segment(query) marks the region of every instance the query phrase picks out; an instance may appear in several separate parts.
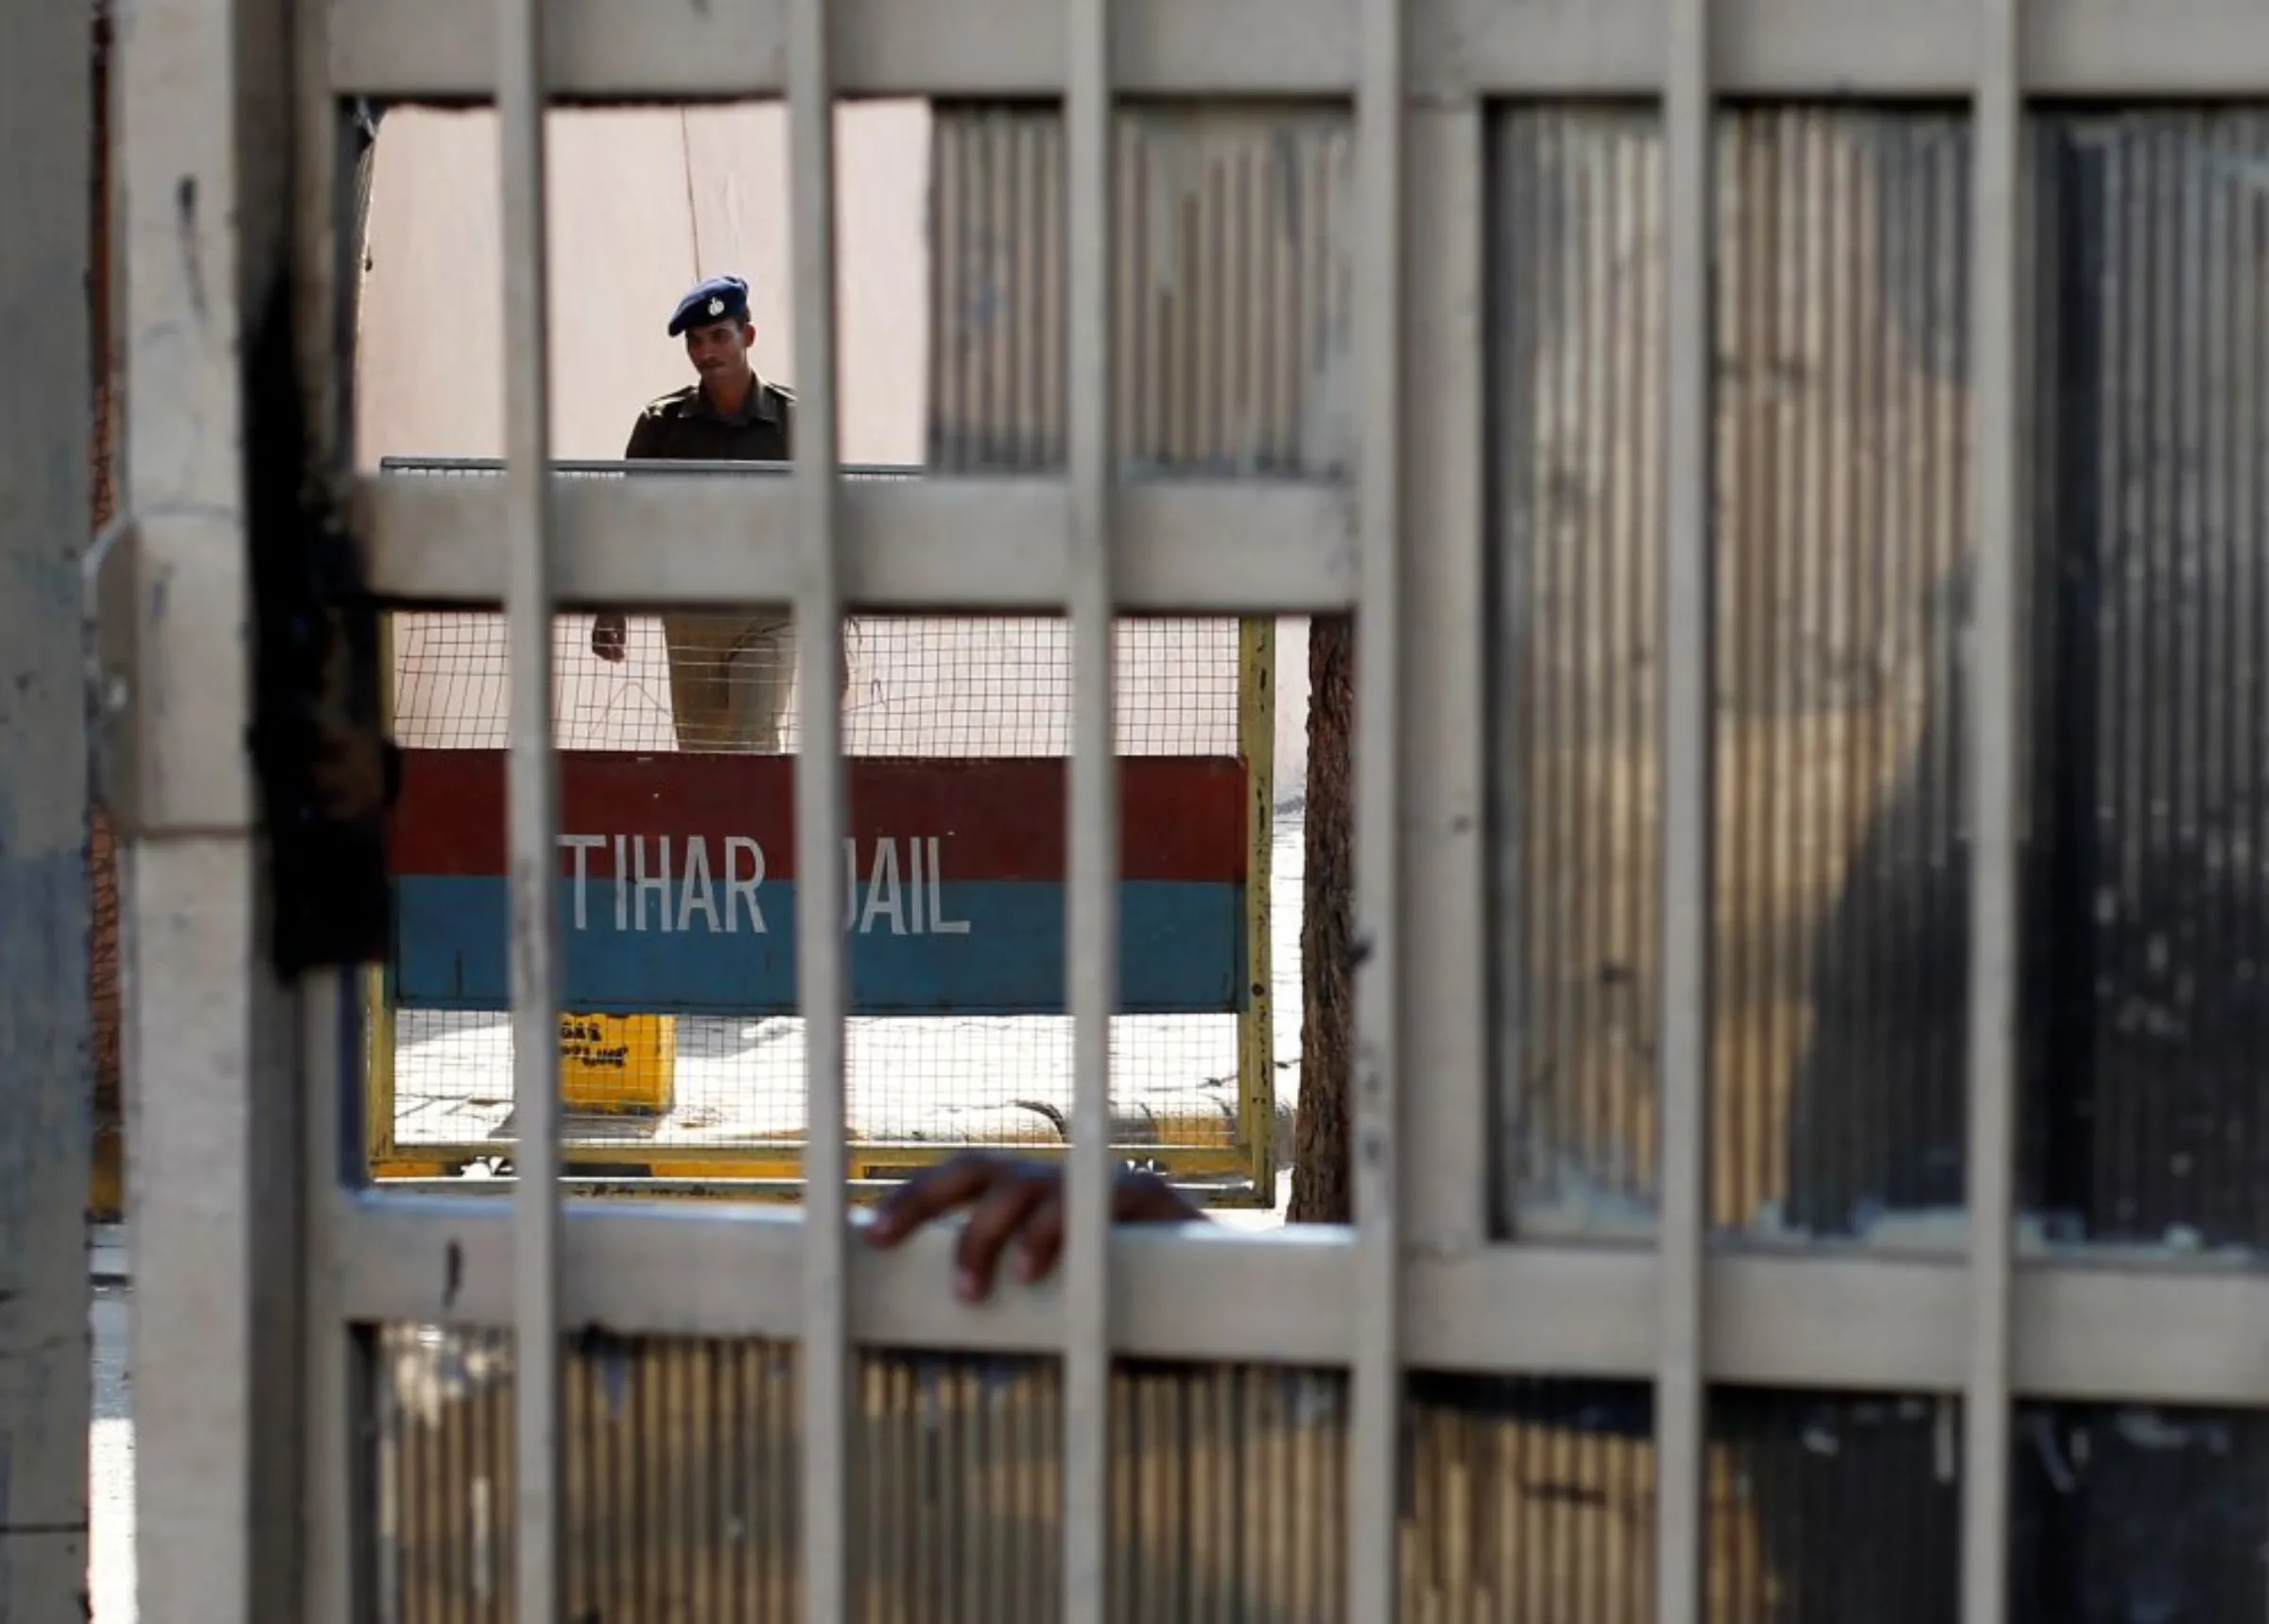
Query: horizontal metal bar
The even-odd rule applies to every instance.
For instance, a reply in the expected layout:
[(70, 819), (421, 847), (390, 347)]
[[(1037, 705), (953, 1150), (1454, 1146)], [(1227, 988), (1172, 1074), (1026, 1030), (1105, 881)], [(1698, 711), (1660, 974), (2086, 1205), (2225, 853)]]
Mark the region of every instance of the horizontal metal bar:
[[(801, 1202), (805, 1181), (791, 1174), (755, 1176), (673, 1168), (666, 1173), (650, 1176), (569, 1173), (560, 1181), (568, 1198), (619, 1201), (685, 1201)], [(451, 1200), (503, 1200), (515, 1188), (511, 1178), (462, 1178), (414, 1172), (381, 1176), (377, 1187), (390, 1196), (415, 1194)], [(1176, 1184), (1191, 1201), (1212, 1208), (1252, 1208), (1274, 1205), (1275, 1192), (1243, 1181)], [(862, 1164), (855, 1156), (846, 1187), (855, 1201), (877, 1201), (905, 1183), (902, 1175), (866, 1177), (859, 1172)]]
[[(2015, 1389), (2018, 1396), (2253, 1406), (2269, 1405), (2268, 1277), (2244, 1269), (2035, 1260), (2018, 1265), (2013, 1308)], [(1967, 1276), (1962, 1261), (1855, 1254), (1823, 1257), (1760, 1253), (1710, 1258), (1704, 1287), (1713, 1306), (1705, 1345), (1706, 1373), (1715, 1383), (1865, 1391), (1958, 1392), (1966, 1375)], [(1346, 1367), (1354, 1354), (1352, 1232), (1305, 1225), (1264, 1235), (1225, 1229), (1121, 1230), (1113, 1235), (1111, 1320), (1117, 1352), (1143, 1356)], [(1523, 1245), (1406, 1262), (1407, 1360), (1416, 1368), (1651, 1379), (1656, 1364), (1659, 1267), (1648, 1250)], [(564, 1322), (632, 1334), (792, 1338), (799, 1335), (800, 1218), (779, 1209), (572, 1203), (563, 1228)], [(340, 1309), (351, 1320), (505, 1325), (511, 1315), (508, 1203), (344, 1194), (334, 1229)], [(886, 1254), (852, 1248), (852, 1335), (858, 1344), (1043, 1353), (1062, 1347), (1061, 1292), (1005, 1287), (989, 1306), (967, 1308), (951, 1295), (950, 1232), (939, 1231)]]
[[(678, 1177), (730, 1178), (749, 1169), (780, 1169), (788, 1177), (802, 1165), (802, 1139), (724, 1142), (712, 1145), (643, 1141), (626, 1135), (623, 1139), (572, 1142), (562, 1147), (566, 1166), (647, 1166)], [(853, 1138), (849, 1149), (856, 1166), (929, 1166), (969, 1149), (989, 1149), (1039, 1160), (1062, 1160), (1068, 1148), (1062, 1142), (900, 1141)], [(1111, 1148), (1116, 1155), (1160, 1162), (1170, 1175), (1190, 1172), (1238, 1173), (1248, 1165), (1245, 1149), (1220, 1141), (1193, 1144), (1166, 1140), (1114, 1137)], [(512, 1141), (509, 1139), (399, 1142), (372, 1169), (381, 1178), (393, 1164), (415, 1167), (475, 1163), (511, 1156)]]
[[(1713, 8), (1712, 77), (1723, 95), (1966, 96), (1975, 84), (1978, 28), (1975, 0), (1728, 0)], [(1664, 0), (1410, 0), (1408, 76), (1413, 93), (1428, 96), (1656, 95), (1660, 82)], [(1352, 97), (1357, 78), (1356, 0), (1145, 0), (1114, 33), (1114, 76), (1120, 95)], [(784, 88), (783, 0), (711, 0), (700, 6), (655, 8), (636, 0), (561, 0), (550, 15), (546, 82), (566, 99), (777, 97)], [(2269, 56), (2269, 9), (2253, 0), (2063, 0), (2031, 24), (2020, 78), (2036, 96), (2260, 95)], [(1062, 0), (836, 0), (837, 88), (842, 95), (1061, 96), (1067, 58)], [(488, 100), (497, 59), (487, 11), (440, 0), (334, 0), (332, 66), (337, 94), (406, 99)]]
[[(563, 603), (634, 609), (711, 603), (788, 603), (799, 580), (795, 493), (788, 480), (724, 477), (566, 478), (554, 479), (550, 525), (555, 581)], [(1353, 603), (1352, 503), (1342, 487), (1305, 481), (1158, 480), (1122, 485), (1115, 525), (1118, 560), (1115, 583), (1121, 611), (1229, 614), (1336, 612)], [(850, 609), (1060, 613), (1068, 588), (1067, 496), (1062, 482), (1037, 478), (846, 480), (839, 505), (843, 596)], [(373, 592), (403, 602), (494, 607), (501, 602), (505, 571), (502, 483), (492, 478), (376, 476), (360, 482), (355, 500)]]
[[(551, 467), (554, 474), (580, 477), (622, 477), (637, 479), (670, 479), (692, 474), (711, 474), (741, 478), (788, 480), (792, 478), (793, 462), (779, 460), (681, 459), (661, 460), (553, 458)], [(495, 458), (443, 456), (385, 456), (378, 460), (381, 475), (441, 476), (500, 476), (506, 469), (503, 460)], [(838, 473), (848, 481), (917, 480), (927, 476), (927, 469), (916, 462), (838, 462)]]
[[(570, 1204), (565, 1215), (563, 1323), (628, 1333), (790, 1339), (801, 1335), (802, 1217), (776, 1209)], [(1314, 1362), (1344, 1340), (1344, 1304), (1327, 1291), (1345, 1261), (1330, 1232), (1264, 1243), (1272, 1279), (1269, 1315), (1250, 1313), (1256, 1270), (1251, 1240), (1225, 1229), (1191, 1233), (1184, 1246), (1175, 1234), (1120, 1232), (1113, 1236), (1112, 1313), (1120, 1351), (1169, 1357), (1198, 1352), (1226, 1358), (1281, 1363)], [(341, 1197), (336, 1265), (349, 1319), (482, 1325), (509, 1323), (511, 1253), (508, 1203), (364, 1195)], [(848, 1277), (852, 1335), (863, 1345), (965, 1347), (1055, 1355), (1065, 1344), (1060, 1290), (1004, 1289), (988, 1307), (964, 1307), (952, 1296), (948, 1235), (936, 1231), (884, 1255), (854, 1243)], [(1228, 1304), (1234, 1282), (1247, 1294), (1243, 1312), (1186, 1313), (1185, 1297)]]

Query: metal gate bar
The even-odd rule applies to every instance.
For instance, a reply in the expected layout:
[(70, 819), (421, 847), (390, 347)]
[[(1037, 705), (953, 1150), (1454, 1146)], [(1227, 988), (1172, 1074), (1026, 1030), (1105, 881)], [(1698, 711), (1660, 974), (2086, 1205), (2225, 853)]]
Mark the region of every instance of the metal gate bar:
[(1979, 0), (1975, 163), (1972, 183), (1974, 434), (1975, 659), (1969, 769), (1973, 825), (1968, 1054), (1967, 1232), (1970, 1281), (1968, 1356), (1963, 1408), (1962, 1608), (1965, 1624), (1999, 1624), (2008, 1611), (2012, 1413), (2009, 1317), (2015, 1223), (2020, 710), (2020, 662), (2025, 628), (2019, 579), (2020, 403), (2020, 89), (2023, 0)]
[(515, 1271), (514, 1592), (522, 1624), (555, 1624), (563, 1614), (560, 1173), (562, 1115), (557, 1039), (559, 925), (550, 892), (558, 833), (558, 771), (553, 741), (552, 628), (555, 597), (546, 496), (550, 475), (549, 286), (545, 0), (496, 0), (505, 363), (503, 537), (509, 564), (505, 600), (510, 674), (507, 806), (513, 1088), (519, 1129), (511, 1211)]
[(1660, 1176), (1656, 1241), (1661, 1260), (1661, 1339), (1655, 1374), (1656, 1610), (1660, 1624), (1698, 1624), (1703, 1605), (1706, 1535), (1704, 1502), (1709, 1390), (1705, 1349), (1710, 1077), (1710, 956), (1713, 917), (1714, 566), (1711, 527), (1714, 307), (1710, 297), (1715, 161), (1711, 0), (1669, 0), (1661, 117), (1664, 146), (1664, 504), (1661, 817), (1661, 1053), (1657, 1063)]
[[(830, 872), (845, 823), (845, 786), (839, 692), (842, 596), (837, 551), (838, 348), (835, 328), (835, 96), (827, 0), (792, 0), (786, 10), (794, 316), (802, 397), (792, 452), (801, 577), (794, 599), (801, 735), (795, 787), (799, 872), (815, 875)], [(849, 1421), (852, 1345), (845, 1291), (847, 1239), (844, 940), (830, 907), (799, 908), (796, 953), (805, 1026), (806, 1135), (803, 1153), (805, 1335), (800, 1351), (804, 1432), (802, 1532), (805, 1614), (813, 1619), (851, 1616)]]
[(1114, 750), (1114, 531), (1111, 510), (1116, 387), (1113, 251), (1115, 103), (1112, 0), (1066, 0), (1065, 85), (1067, 292), (1066, 463), (1072, 705), (1066, 936), (1069, 1007), (1073, 1019), (1073, 1103), (1066, 1184), (1062, 1419), (1065, 1617), (1068, 1624), (1107, 1624), (1112, 1339), (1108, 1234), (1112, 1195), (1109, 1022), (1117, 1001), (1117, 774)]
[(1358, 390), (1356, 664), (1353, 914), (1355, 1029), (1349, 1109), (1354, 1214), (1352, 1391), (1348, 1431), (1346, 1579), (1350, 1624), (1394, 1624), (1398, 1600), (1396, 1535), (1403, 1477), (1401, 1101), (1405, 1072), (1400, 1018), (1403, 757), (1400, 715), (1406, 693), (1399, 618), (1405, 443), (1404, 264), (1411, 251), (1404, 221), (1405, 9), (1398, 0), (1360, 0), (1355, 89), (1358, 246), (1355, 268), (1355, 365), (1351, 387)]
[[(1893, 14), (1864, 0), (1743, 0), (1716, 7), (1713, 78), (1722, 95), (1748, 97), (1966, 98), (1978, 83), (1980, 0), (1919, 0)], [(1580, 6), (1500, 7), (1471, 0), (1409, 0), (1406, 91), (1422, 105), (1482, 98), (1648, 96), (1660, 93), (1666, 43), (1661, 0), (1606, 0)], [(1226, 9), (1200, 0), (1167, 0), (1118, 20), (1114, 79), (1121, 95), (1348, 98), (1360, 76), (1360, 0), (1244, 0)], [(839, 96), (1059, 97), (1065, 89), (1066, 11), (1062, 0), (989, 0), (945, 11), (916, 0), (840, 0), (834, 11)], [(2027, 91), (2049, 97), (2260, 96), (2269, 17), (2240, 0), (2163, 0), (2153, 6), (2050, 7), (2034, 15), (2026, 55)], [(550, 88), (564, 100), (722, 99), (781, 95), (786, 84), (779, 46), (786, 0), (755, 0), (731, 9), (656, 15), (634, 0), (593, 0), (558, 18)], [(330, 88), (340, 96), (487, 101), (497, 84), (486, 18), (466, 19), (450, 0), (392, 0), (386, 6), (337, 5), (331, 22)]]

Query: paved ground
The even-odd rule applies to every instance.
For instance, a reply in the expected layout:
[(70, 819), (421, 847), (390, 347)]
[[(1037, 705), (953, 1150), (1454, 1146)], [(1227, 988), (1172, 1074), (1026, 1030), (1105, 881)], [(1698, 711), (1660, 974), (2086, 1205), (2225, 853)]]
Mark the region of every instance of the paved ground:
[(94, 1391), (90, 1443), (90, 1600), (95, 1624), (134, 1624), (137, 1615), (133, 1580), (134, 1507), (133, 1502), (134, 1446), (129, 1371), (129, 1294), (125, 1287), (97, 1284), (92, 1310)]

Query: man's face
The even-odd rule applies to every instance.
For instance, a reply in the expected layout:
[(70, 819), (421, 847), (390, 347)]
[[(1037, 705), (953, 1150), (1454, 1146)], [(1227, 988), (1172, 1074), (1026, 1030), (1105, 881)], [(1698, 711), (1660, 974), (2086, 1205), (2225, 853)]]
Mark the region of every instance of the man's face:
[(750, 366), (748, 355), (755, 335), (753, 325), (725, 320), (689, 329), (685, 334), (686, 352), (696, 371), (704, 382), (737, 379)]

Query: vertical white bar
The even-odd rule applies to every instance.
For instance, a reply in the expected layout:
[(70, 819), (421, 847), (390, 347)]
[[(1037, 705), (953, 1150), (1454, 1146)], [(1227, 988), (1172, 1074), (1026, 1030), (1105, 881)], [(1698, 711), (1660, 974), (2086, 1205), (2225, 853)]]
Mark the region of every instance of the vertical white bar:
[(1408, 621), (1427, 630), (1409, 650), (1402, 777), (1410, 855), (1404, 876), (1412, 895), (1425, 897), (1427, 926), (1405, 937), (1407, 1064), (1426, 1083), (1406, 1095), (1402, 1132), (1408, 1165), (1422, 1169), (1400, 1216), (1406, 1246), (1434, 1255), (1468, 1253), (1490, 1240), (1493, 1090), (1486, 908), (1493, 871), (1482, 813), (1488, 756), (1485, 735), (1489, 656), (1485, 577), (1486, 271), (1488, 112), (1480, 102), (1413, 109), (1409, 116), (1405, 231), (1428, 251), (1411, 261), (1410, 319), (1404, 325), (1409, 374), (1427, 383), (1411, 394), (1403, 527), (1408, 560), (1401, 583)]
[(1357, 95), (1358, 247), (1353, 271), (1358, 428), (1358, 600), (1355, 615), (1356, 701), (1354, 922), (1356, 1032), (1351, 1115), (1356, 1297), (1348, 1471), (1349, 1624), (1394, 1624), (1398, 1611), (1397, 1528), (1402, 1477), (1401, 1427), (1399, 1093), (1403, 1082), (1399, 985), (1402, 666), (1399, 533), (1402, 512), (1405, 67), (1403, 0), (1362, 0)]
[[(302, 1287), (303, 1557), (300, 1608), (304, 1617), (355, 1619), (370, 1616), (361, 1561), (372, 1548), (372, 1506), (362, 1492), (361, 1364), (354, 1332), (343, 1313), (332, 1257), (341, 1183), (361, 1171), (362, 1157), (347, 1158), (341, 1097), (351, 1067), (359, 1069), (361, 1056), (348, 1045), (359, 1037), (361, 974), (324, 969), (303, 980), (300, 1062), (306, 1083), (301, 1094), (298, 1194), (305, 1259)], [(354, 161), (343, 139), (343, 119), (327, 79), (330, 7), (321, 0), (291, 0), (291, 90), (299, 159), (295, 171), (296, 316), (301, 352), (318, 375), (301, 380), (316, 408), (310, 413), (311, 453), (329, 473), (350, 467), (354, 315), (362, 243), (353, 207), (342, 219), (339, 198), (353, 199)]]
[(372, 1546), (371, 1507), (362, 1493), (359, 1359), (339, 1295), (336, 1268), (337, 1223), (350, 1137), (342, 1132), (341, 1089), (345, 1067), (356, 1062), (349, 1045), (360, 1035), (351, 1011), (359, 1008), (360, 974), (324, 970), (303, 981), (300, 1062), (306, 1079), (301, 1127), (301, 1220), (308, 1262), (303, 1278), (303, 1516), (305, 1534), (301, 1616), (355, 1620), (372, 1615), (359, 1564)]
[(1117, 781), (1114, 731), (1112, 537), (1114, 354), (1112, 233), (1116, 192), (1110, 0), (1067, 0), (1066, 135), (1068, 335), (1067, 471), (1071, 525), (1068, 605), (1072, 644), (1073, 724), (1069, 794), (1068, 999), (1074, 1021), (1075, 1090), (1067, 1187), (1064, 1400), (1066, 1624), (1106, 1624), (1111, 1357), (1107, 1269), (1111, 1199), (1110, 1022), (1117, 1004)]
[(840, 700), (841, 598), (836, 546), (838, 434), (835, 294), (834, 107), (827, 0), (791, 0), (787, 22), (793, 296), (799, 401), (792, 446), (802, 560), (795, 605), (801, 742), (795, 779), (798, 872), (805, 877), (797, 912), (797, 964), (806, 1040), (807, 1126), (805, 1145), (802, 1548), (805, 1617), (812, 1624), (840, 1624), (851, 1617), (849, 1434), (851, 1352), (845, 1284), (847, 1233), (844, 930), (825, 877), (840, 873), (846, 815)]
[(2010, 1437), (2010, 1301), (2014, 1208), (2018, 967), (2018, 777), (2021, 694), (2019, 322), (2021, 111), (2018, 82), (2020, 0), (1982, 0), (1975, 111), (1973, 325), (1976, 550), (1969, 766), (1974, 821), (1968, 1084), (1968, 1200), (1972, 1321), (1964, 1412), (1963, 1624), (1999, 1624), (2006, 1613)]
[(1695, 1624), (1701, 1615), (1706, 1543), (1704, 1488), (1707, 1393), (1703, 1363), (1708, 1126), (1710, 865), (1714, 800), (1711, 743), (1712, 541), (1710, 532), (1712, 129), (1709, 0), (1668, 0), (1663, 117), (1666, 170), (1666, 425), (1661, 904), (1662, 1038), (1658, 1071), (1660, 1344), (1655, 1384), (1657, 1428), (1657, 1617), (1660, 1624)]
[[(274, 1529), (265, 1517), (291, 1513), (256, 1492), (262, 1454), (297, 1430), (274, 1414), (276, 1365), (296, 1361), (296, 1346), (263, 1347), (252, 1310), (258, 1269), (273, 1266), (247, 1151), (255, 1097), (273, 1100), (292, 1084), (288, 1045), (272, 1042), (286, 1013), (253, 924), (254, 895), (267, 877), (241, 834), (137, 838), (130, 849), (125, 993), (132, 1262), (131, 1374), (135, 1455), (135, 1582), (151, 1616), (187, 1624), (242, 1624), (279, 1617), (263, 1604), (274, 1578), (263, 1569), (262, 1529), (283, 1533), (282, 1572), (291, 1570), (290, 1529)], [(216, 650), (236, 628), (215, 628)]]
[(505, 524), (510, 714), (508, 830), (514, 1143), (515, 1588), (519, 1624), (558, 1624), (562, 1612), (560, 1337), (559, 1333), (560, 1115), (557, 1018), (556, 779), (552, 715), (553, 595), (547, 544), (549, 356), (543, 21), (545, 0), (496, 0), (505, 363)]
[[(131, 1319), (136, 1587), (170, 1624), (245, 1624), (291, 1616), (299, 1555), (296, 1512), (299, 1240), (287, 1126), (296, 1091), (289, 998), (271, 975), (264, 913), (268, 872), (252, 833), (254, 782), (242, 743), (251, 690), (245, 358), (269, 338), (245, 313), (268, 313), (290, 270), (282, 205), (290, 145), (283, 15), (259, 0), (152, 0), (119, 9), (115, 132), (123, 188), (119, 355), (126, 361), (124, 511), (134, 516), (129, 554), (133, 721), (117, 779), (125, 843), (122, 1009), (134, 1281)], [(38, 164), (38, 142), (9, 146), (12, 162)], [(36, 376), (37, 353), (17, 343), (10, 360)], [(37, 56), (10, 60), (7, 95)], [(76, 33), (81, 76), (90, 41), (82, 18)], [(34, 228), (14, 252), (38, 254)]]

